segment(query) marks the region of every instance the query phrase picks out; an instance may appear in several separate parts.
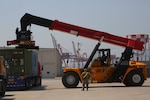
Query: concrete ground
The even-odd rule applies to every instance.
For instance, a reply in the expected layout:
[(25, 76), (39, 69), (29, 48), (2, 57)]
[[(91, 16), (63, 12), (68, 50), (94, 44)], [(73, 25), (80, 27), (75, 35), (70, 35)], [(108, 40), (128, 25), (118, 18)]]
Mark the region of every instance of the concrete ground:
[(81, 91), (81, 82), (78, 86), (78, 88), (68, 89), (63, 86), (61, 80), (61, 78), (56, 78), (54, 79), (42, 79), (42, 86), (40, 87), (34, 87), (29, 90), (21, 91), (7, 91), (5, 97), (0, 98), (0, 100), (150, 100), (150, 78), (146, 81), (145, 82), (142, 87), (125, 87), (124, 84), (120, 83), (106, 83), (90, 84), (90, 86), (89, 91)]

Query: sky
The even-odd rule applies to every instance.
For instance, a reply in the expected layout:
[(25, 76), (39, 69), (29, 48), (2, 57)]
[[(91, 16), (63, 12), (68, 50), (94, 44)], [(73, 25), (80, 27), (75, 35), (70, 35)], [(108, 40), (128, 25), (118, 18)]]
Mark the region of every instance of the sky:
[[(20, 29), (20, 18), (26, 13), (53, 20), (60, 20), (60, 21), (80, 26), (101, 31), (104, 31), (109, 33), (112, 34), (120, 36), (125, 37), (130, 34), (140, 34), (138, 33), (149, 34), (150, 32), (150, 0), (0, 0), (0, 46), (5, 46), (6, 48), (7, 44), (6, 41), (8, 40), (12, 40), (16, 39), (15, 31), (18, 26)], [(54, 30), (52, 31), (47, 28), (41, 26), (33, 25), (31, 26), (31, 30), (33, 33), (33, 40), (37, 41), (36, 42), (36, 45), (40, 47), (41, 48), (53, 48), (53, 44), (50, 33), (51, 34), (56, 38), (57, 42), (58, 43), (72, 53), (73, 51), (72, 41), (74, 41), (77, 47), (77, 43), (81, 43), (80, 47), (81, 49), (81, 53), (83, 52), (90, 54), (97, 42), (97, 41), (89, 39), (82, 37), (78, 37), (57, 31)], [(107, 43), (102, 43), (100, 48), (111, 48), (112, 54), (118, 55), (122, 52), (124, 48), (122, 47), (111, 45)]]

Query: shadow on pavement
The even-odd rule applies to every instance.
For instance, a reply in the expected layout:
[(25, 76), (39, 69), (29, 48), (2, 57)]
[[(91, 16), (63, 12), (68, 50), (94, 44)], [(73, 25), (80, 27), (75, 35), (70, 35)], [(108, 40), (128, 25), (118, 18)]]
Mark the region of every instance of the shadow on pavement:
[(111, 87), (116, 88), (126, 88), (135, 87), (139, 88), (150, 87), (150, 85), (145, 85), (143, 86), (89, 86), (89, 88), (113, 88)]
[(26, 91), (37, 91), (42, 90), (46, 90), (47, 85), (46, 87), (46, 85), (41, 85), (43, 86), (32, 87)]
[(45, 90), (47, 86), (43, 85), (41, 86), (31, 87), (27, 89), (18, 89), (20, 88), (16, 89), (12, 89), (6, 91), (8, 92), (15, 91), (34, 91)]
[(5, 95), (4, 97), (0, 97), (0, 100), (15, 100), (15, 98), (7, 98), (15, 95)]

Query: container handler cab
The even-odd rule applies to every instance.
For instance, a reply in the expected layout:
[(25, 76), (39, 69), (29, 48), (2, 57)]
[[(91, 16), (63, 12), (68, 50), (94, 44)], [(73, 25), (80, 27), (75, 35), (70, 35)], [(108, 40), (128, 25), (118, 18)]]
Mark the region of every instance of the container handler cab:
[(6, 87), (7, 83), (6, 78), (6, 68), (5, 68), (7, 63), (5, 63), (5, 61), (3, 57), (4, 56), (0, 56), (0, 96), (5, 96)]
[[(122, 37), (110, 34), (106, 32), (99, 31), (78, 26), (58, 21), (59, 20), (51, 20), (39, 17), (27, 13), (21, 18), (20, 22), (21, 24), (21, 30), (16, 29), (16, 40), (8, 41), (7, 40), (7, 45), (18, 45), (17, 49), (18, 48), (29, 48), (36, 49), (37, 47), (31, 39), (31, 31), (26, 28), (29, 26), (31, 26), (31, 24), (34, 24), (49, 28), (51, 30), (56, 30), (64, 32), (78, 36), (82, 36), (88, 38), (96, 40), (98, 40), (98, 43), (93, 50), (88, 60), (83, 68), (70, 68), (68, 67), (64, 68), (64, 74), (62, 78), (62, 82), (65, 87), (70, 88), (74, 88), (78, 85), (80, 80), (82, 83), (81, 72), (82, 72), (84, 68), (86, 68), (90, 71), (91, 81), (91, 82), (96, 83), (109, 83), (118, 82), (123, 83), (127, 86), (142, 86), (144, 82), (147, 78), (147, 69), (145, 64), (141, 62), (135, 61), (130, 60), (133, 55), (133, 49), (137, 50), (142, 51), (143, 47), (143, 42)], [(125, 49), (119, 61), (119, 62), (114, 65), (110, 64), (111, 60), (110, 55), (110, 49), (99, 49), (101, 42), (104, 42), (120, 46), (125, 47)], [(103, 52), (107, 54), (105, 60), (104, 62), (102, 58), (102, 56)]]

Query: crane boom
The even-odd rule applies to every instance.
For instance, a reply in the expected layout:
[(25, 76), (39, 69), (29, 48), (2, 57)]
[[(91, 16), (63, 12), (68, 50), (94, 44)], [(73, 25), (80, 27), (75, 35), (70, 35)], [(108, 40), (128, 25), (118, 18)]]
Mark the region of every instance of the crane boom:
[[(20, 21), (21, 25), (21, 30), (20, 32), (16, 32), (16, 34), (21, 35), (22, 32), (23, 34), (27, 36), (25, 37), (30, 37), (31, 33), (29, 32), (28, 31), (29, 35), (23, 33), (26, 32), (27, 32), (27, 26), (31, 26), (29, 25), (34, 24), (49, 28), (51, 30), (56, 30), (71, 34), (78, 36), (82, 36), (88, 38), (96, 40), (98, 40), (102, 37), (104, 36), (104, 37), (103, 41), (109, 43), (120, 46), (127, 47), (131, 47), (133, 49), (140, 50), (140, 52), (143, 48), (143, 45), (144, 43), (137, 40), (134, 40), (118, 36), (110, 34), (106, 32), (99, 31), (87, 28), (81, 27), (79, 26), (66, 23), (56, 20), (51, 20), (44, 18), (39, 17), (26, 13), (21, 19)], [(9, 43), (7, 42), (8, 45), (10, 45), (14, 43)], [(17, 37), (20, 39), (16, 39), (19, 40), (21, 39), (19, 37), (22, 37), (20, 36)], [(29, 40), (30, 40), (30, 38), (26, 39)], [(26, 40), (25, 38), (24, 40)]]
[(120, 46), (127, 47), (132, 47), (134, 49), (138, 50), (142, 50), (143, 48), (143, 42), (137, 41), (138, 40), (133, 40), (126, 38), (110, 34), (106, 32), (98, 31), (86, 28), (81, 27), (79, 26), (73, 25), (58, 21), (59, 20), (55, 20), (49, 27), (50, 30), (57, 30), (68, 33), (78, 36), (81, 36), (86, 37), (92, 39), (99, 40), (103, 35), (104, 37), (103, 41), (109, 43)]

